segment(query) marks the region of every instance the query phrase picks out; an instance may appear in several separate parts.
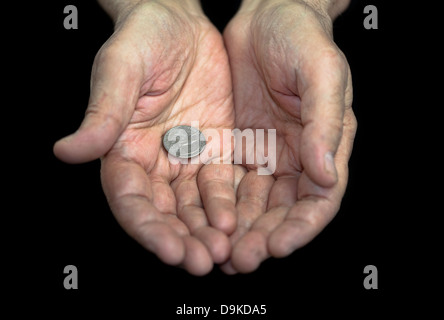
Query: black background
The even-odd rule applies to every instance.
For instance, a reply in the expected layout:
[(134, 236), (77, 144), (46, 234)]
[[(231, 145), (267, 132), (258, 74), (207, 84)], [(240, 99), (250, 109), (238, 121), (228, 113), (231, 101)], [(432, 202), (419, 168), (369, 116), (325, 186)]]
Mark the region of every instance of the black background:
[[(83, 117), (88, 102), (90, 73), (95, 54), (113, 31), (112, 23), (96, 2), (79, 0), (35, 5), (22, 10), (28, 13), (10, 22), (8, 27), (25, 29), (21, 37), (11, 37), (7, 51), (12, 56), (20, 57), (24, 68), (9, 80), (14, 88), (10, 93), (17, 107), (6, 121), (16, 124), (8, 139), (12, 142), (9, 155), (18, 152), (25, 156), (4, 158), (20, 166), (20, 173), (11, 185), (15, 223), (11, 228), (14, 236), (6, 243), (13, 257), (3, 264), (10, 267), (13, 273), (4, 275), (14, 284), (11, 296), (22, 305), (15, 312), (32, 312), (62, 316), (87, 313), (108, 314), (118, 311), (141, 313), (142, 318), (181, 319), (174, 312), (181, 305), (217, 307), (222, 304), (267, 305), (266, 316), (240, 316), (236, 318), (269, 319), (298, 318), (299, 312), (362, 316), (372, 314), (377, 315), (388, 307), (395, 313), (406, 307), (405, 300), (398, 305), (399, 297), (415, 295), (413, 285), (421, 280), (405, 277), (406, 268), (422, 255), (414, 240), (405, 233), (404, 224), (416, 193), (407, 175), (412, 172), (402, 166), (406, 140), (414, 141), (413, 132), (396, 130), (393, 124), (403, 122), (404, 114), (410, 112), (409, 101), (399, 98), (413, 88), (399, 84), (410, 76), (398, 52), (404, 50), (405, 37), (400, 36), (398, 18), (402, 16), (401, 7), (382, 1), (352, 1), (350, 8), (334, 22), (335, 41), (347, 56), (353, 74), (354, 94), (354, 109), (359, 125), (354, 151), (350, 163), (350, 182), (338, 215), (322, 233), (308, 245), (284, 259), (271, 259), (263, 263), (256, 272), (245, 275), (226, 276), (217, 267), (206, 277), (194, 277), (179, 269), (165, 265), (126, 235), (111, 214), (101, 188), (99, 175), (100, 161), (74, 166), (62, 163), (53, 156), (52, 147), (56, 140), (76, 130)], [(204, 0), (203, 5), (210, 18), (221, 29), (236, 11), (238, 1), (216, 1)], [(63, 268), (71, 263), (79, 270), (79, 290), (65, 290), (63, 286)], [(379, 11), (379, 30), (367, 30), (363, 27), (364, 7), (368, 4), (376, 5)], [(63, 8), (69, 4), (77, 6), (79, 14), (79, 30), (65, 30)], [(364, 266), (372, 264), (379, 270), (379, 290), (364, 290)], [(210, 319), (233, 319), (237, 317), (211, 315)], [(412, 28), (408, 33), (410, 37), (416, 31)], [(413, 166), (415, 159), (407, 159)]]

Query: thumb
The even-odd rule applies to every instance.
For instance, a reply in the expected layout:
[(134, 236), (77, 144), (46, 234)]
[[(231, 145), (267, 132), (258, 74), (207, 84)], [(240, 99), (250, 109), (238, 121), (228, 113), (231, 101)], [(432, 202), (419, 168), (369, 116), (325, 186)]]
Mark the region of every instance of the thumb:
[(91, 93), (84, 120), (76, 132), (56, 142), (53, 150), (55, 155), (61, 160), (68, 163), (81, 163), (94, 160), (106, 154), (112, 147), (129, 122), (134, 111), (139, 95), (141, 83), (141, 69), (134, 67), (134, 60), (129, 59), (129, 55), (110, 47), (100, 49), (95, 59), (93, 67), (91, 82)]
[(342, 137), (345, 105), (351, 103), (351, 90), (346, 89), (351, 87), (347, 62), (338, 50), (330, 50), (322, 52), (316, 57), (312, 57), (311, 61), (306, 65), (307, 69), (299, 75), (301, 86), (301, 113), (303, 129), (301, 140), (300, 160), (309, 177), (317, 184), (323, 187), (331, 187), (339, 180), (334, 158)]

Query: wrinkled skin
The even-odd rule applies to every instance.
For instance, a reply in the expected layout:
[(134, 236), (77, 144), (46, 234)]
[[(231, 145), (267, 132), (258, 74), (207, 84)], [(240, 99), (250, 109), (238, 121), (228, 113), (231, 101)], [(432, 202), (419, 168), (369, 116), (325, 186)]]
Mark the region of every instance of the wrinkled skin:
[[(227, 55), (221, 35), (205, 17), (187, 13), (175, 7), (153, 2), (142, 4), (134, 8), (119, 22), (113, 35), (104, 45), (97, 55), (93, 66), (91, 95), (85, 119), (78, 131), (55, 145), (55, 154), (64, 161), (74, 163), (88, 161), (102, 156), (102, 168), (101, 173), (103, 188), (115, 217), (125, 230), (140, 243), (166, 263), (183, 267), (192, 274), (200, 275), (208, 273), (214, 264), (227, 260), (231, 248), (227, 235), (234, 231), (236, 225), (233, 165), (172, 164), (161, 144), (162, 135), (172, 127), (198, 121), (200, 130), (213, 129), (218, 131), (234, 128), (234, 116), (231, 81)], [(220, 160), (231, 159), (231, 150), (220, 156)], [(208, 156), (204, 161), (217, 160)]]
[[(330, 16), (318, 7), (311, 7), (307, 1), (251, 1), (254, 6), (244, 6), (230, 23), (222, 37), (200, 11), (187, 11), (182, 5), (191, 1), (139, 1), (135, 6), (123, 6), (116, 23), (115, 32), (98, 53), (94, 63), (91, 82), (91, 96), (84, 121), (75, 133), (57, 142), (54, 147), (55, 155), (67, 163), (79, 163), (101, 158), (102, 164), (101, 176), (104, 191), (114, 215), (123, 228), (142, 245), (168, 264), (181, 266), (193, 275), (207, 274), (216, 262), (226, 273), (251, 272), (270, 256), (283, 257), (309, 242), (324, 228), (337, 212), (347, 184), (348, 164), (356, 128), (356, 121), (351, 108), (352, 88), (350, 72), (346, 59), (333, 42)], [(179, 125), (191, 125), (198, 120), (200, 130), (213, 129), (220, 133), (225, 129), (277, 129), (276, 154), (268, 157), (275, 167), (274, 175), (257, 175), (258, 163), (234, 165), (216, 163), (231, 160), (232, 150), (225, 147), (228, 141), (210, 140), (207, 149), (221, 147), (222, 154), (203, 154), (202, 161), (212, 160), (211, 164), (173, 164), (161, 144), (162, 135), (170, 128)], [(249, 152), (255, 146), (248, 146), (244, 152)], [(109, 9), (119, 11), (121, 6)]]
[(352, 85), (349, 67), (344, 56), (332, 40), (331, 20), (327, 15), (299, 1), (271, 3), (264, 2), (253, 10), (245, 9), (240, 11), (225, 30), (224, 37), (229, 55), (233, 79), (236, 119), (236, 127), (241, 129), (250, 128), (276, 129), (276, 141), (275, 170), (273, 175), (257, 175), (258, 164), (245, 164), (236, 170), (239, 183), (237, 194), (238, 226), (231, 238), (233, 246), (231, 260), (222, 266), (226, 273), (250, 272), (256, 269), (262, 261), (271, 256), (283, 258), (310, 241), (329, 223), (338, 210), (348, 181), (348, 165), (357, 124), (351, 108), (352, 100)]

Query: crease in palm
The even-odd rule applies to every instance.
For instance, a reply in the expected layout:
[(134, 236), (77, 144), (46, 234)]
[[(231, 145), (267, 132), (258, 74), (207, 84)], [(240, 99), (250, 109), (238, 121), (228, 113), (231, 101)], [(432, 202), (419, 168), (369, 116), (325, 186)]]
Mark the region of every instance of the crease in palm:
[[(118, 138), (101, 158), (102, 163), (101, 176), (104, 191), (115, 217), (129, 235), (167, 264), (179, 265), (192, 274), (201, 275), (208, 273), (216, 262), (226, 273), (251, 272), (264, 260), (271, 256), (283, 257), (311, 240), (334, 214), (346, 184), (346, 170), (355, 128), (351, 111), (346, 112), (351, 124), (345, 135), (351, 137), (340, 144), (338, 155), (340, 182), (327, 187), (308, 174), (303, 161), (303, 138), (307, 123), (304, 119), (308, 93), (304, 96), (296, 62), (306, 49), (302, 43), (306, 38), (309, 23), (302, 23), (301, 17), (308, 17), (297, 5), (266, 11), (272, 14), (237, 14), (226, 28), (223, 37), (207, 19), (167, 10), (154, 2), (142, 6), (127, 17), (97, 55), (92, 74), (92, 93), (87, 115), (100, 116), (102, 106), (113, 98), (125, 107), (112, 111)], [(162, 134), (176, 125), (192, 125), (197, 122), (200, 130), (214, 129), (222, 134), (223, 129), (276, 129), (276, 154), (271, 155), (276, 161), (273, 175), (257, 175), (258, 163), (237, 165), (227, 164), (172, 164), (162, 146)], [(234, 156), (231, 148), (220, 148), (220, 141), (211, 141), (223, 153), (213, 157), (221, 162)], [(68, 145), (83, 138), (75, 137), (56, 147), (61, 158), (69, 159)], [(292, 34), (285, 24), (292, 21), (292, 13), (297, 19), (292, 28), (303, 26), (300, 33)], [(315, 34), (323, 31), (314, 22)]]
[[(146, 56), (141, 56), (140, 66), (145, 64), (144, 79), (141, 83), (140, 95), (129, 123), (112, 148), (102, 160), (102, 178), (104, 189), (116, 218), (133, 237), (167, 263), (181, 265), (190, 272), (198, 274), (208, 272), (214, 262), (222, 262), (228, 258), (229, 248), (227, 235), (234, 226), (229, 226), (216, 215), (224, 216), (226, 211), (234, 220), (234, 191), (231, 199), (219, 199), (201, 195), (199, 187), (207, 188), (211, 192), (212, 188), (221, 189), (227, 194), (233, 187), (232, 182), (234, 178), (231, 166), (207, 165), (202, 171), (203, 164), (172, 164), (161, 144), (162, 135), (173, 126), (198, 124), (201, 131), (209, 128), (219, 130), (234, 128), (234, 114), (229, 66), (221, 35), (207, 22), (198, 21), (193, 26), (186, 25), (184, 30), (157, 30), (165, 35), (161, 42), (151, 44)], [(211, 207), (219, 206), (224, 212), (215, 212), (213, 220), (204, 213), (204, 203)], [(152, 30), (146, 35), (148, 40), (159, 35)], [(157, 226), (157, 232), (148, 236), (148, 230), (152, 230), (152, 226)], [(217, 180), (220, 185), (211, 186), (211, 180)], [(220, 154), (221, 161), (230, 155)], [(142, 53), (145, 44), (139, 42)], [(174, 246), (184, 247), (178, 251)]]

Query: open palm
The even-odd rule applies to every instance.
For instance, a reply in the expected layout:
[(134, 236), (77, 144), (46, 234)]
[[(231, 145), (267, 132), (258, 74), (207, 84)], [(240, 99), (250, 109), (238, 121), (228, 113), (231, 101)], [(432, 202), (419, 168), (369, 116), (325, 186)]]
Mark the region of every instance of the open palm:
[(338, 210), (347, 183), (348, 161), (356, 128), (356, 121), (351, 109), (352, 95), (350, 72), (346, 60), (331, 39), (331, 21), (306, 5), (295, 2), (276, 5), (267, 2), (255, 10), (241, 10), (226, 29), (224, 34), (232, 70), (236, 117), (236, 126), (242, 129), (276, 129), (276, 154), (268, 149), (269, 166), (275, 169), (272, 175), (257, 175), (258, 164), (244, 164), (244, 174), (237, 191), (238, 228), (231, 238), (234, 246), (230, 261), (222, 267), (227, 273), (250, 272), (257, 268), (262, 261), (270, 256), (284, 257), (313, 239), (327, 224)]
[[(193, 274), (204, 274), (210, 271), (214, 263), (224, 262), (230, 254), (230, 244), (227, 235), (234, 231), (236, 223), (233, 167), (229, 165), (213, 164), (208, 165), (171, 163), (162, 145), (162, 136), (169, 129), (178, 125), (194, 125), (197, 121), (200, 130), (211, 128), (220, 131), (234, 128), (234, 115), (230, 72), (226, 53), (221, 35), (205, 18), (177, 11), (163, 5), (149, 2), (138, 6), (116, 25), (116, 31), (99, 52), (95, 61), (92, 74), (92, 91), (85, 119), (78, 131), (55, 145), (55, 155), (68, 162), (82, 162), (102, 157), (102, 181), (104, 190), (115, 217), (125, 230), (140, 243), (166, 263), (183, 267)], [(231, 149), (214, 157), (222, 159), (231, 159)]]

